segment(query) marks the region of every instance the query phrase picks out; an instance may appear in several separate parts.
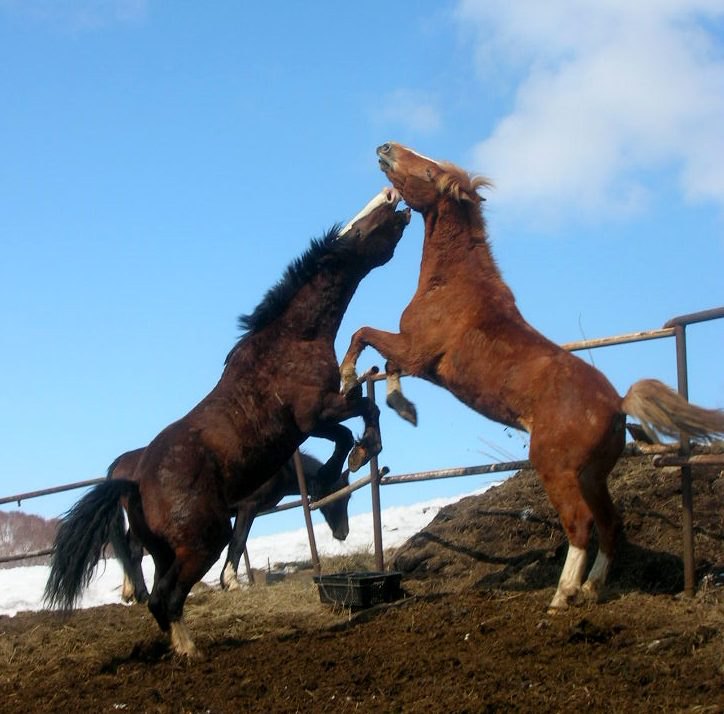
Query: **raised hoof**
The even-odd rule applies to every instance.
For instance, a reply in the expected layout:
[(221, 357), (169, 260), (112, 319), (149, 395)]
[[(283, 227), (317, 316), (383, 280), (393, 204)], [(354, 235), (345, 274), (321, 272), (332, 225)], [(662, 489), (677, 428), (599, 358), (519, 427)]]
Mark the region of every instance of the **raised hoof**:
[(368, 439), (363, 439), (355, 444), (348, 457), (348, 467), (350, 472), (355, 472), (368, 463), (370, 459), (379, 454), (382, 449), (381, 442), (374, 440), (378, 443), (371, 444)]
[(348, 398), (352, 396), (356, 388), (361, 391), (356, 371), (352, 371), (351, 373), (341, 374), (341, 382), (340, 393)]
[(417, 426), (417, 413), (415, 405), (406, 398), (401, 392), (396, 391), (389, 394), (386, 399), (387, 405), (395, 411), (404, 419), (409, 422), (414, 426)]
[(363, 466), (368, 463), (372, 456), (361, 444), (356, 444), (351, 451), (348, 457), (348, 465), (349, 471), (353, 473), (359, 470)]

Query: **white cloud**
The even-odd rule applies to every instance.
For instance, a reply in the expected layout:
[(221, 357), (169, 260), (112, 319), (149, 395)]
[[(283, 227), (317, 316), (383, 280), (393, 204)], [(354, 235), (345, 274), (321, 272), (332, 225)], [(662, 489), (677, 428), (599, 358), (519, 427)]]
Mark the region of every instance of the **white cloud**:
[(418, 134), (428, 135), (437, 131), (441, 125), (441, 117), (434, 101), (430, 96), (423, 92), (406, 89), (400, 89), (388, 94), (380, 100), (376, 116), (377, 120), (386, 124), (402, 127)]
[(474, 168), (496, 180), (498, 200), (541, 205), (550, 213), (574, 200), (583, 210), (637, 210), (653, 188), (649, 178), (659, 170), (675, 171), (683, 196), (691, 202), (712, 201), (724, 206), (724, 48), (709, 27), (724, 18), (723, 0), (550, 0), (544, 3), (535, 0), (461, 0), (456, 16), (474, 38), (478, 70), (484, 82), (494, 82), (501, 76), (515, 83), (512, 111), (498, 122), (491, 135), (474, 147)]

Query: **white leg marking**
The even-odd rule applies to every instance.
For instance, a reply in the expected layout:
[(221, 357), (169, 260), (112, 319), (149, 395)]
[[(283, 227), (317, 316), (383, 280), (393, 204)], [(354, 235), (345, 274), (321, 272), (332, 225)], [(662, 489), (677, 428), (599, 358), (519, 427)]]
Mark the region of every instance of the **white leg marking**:
[(223, 573), (223, 585), (225, 590), (235, 590), (240, 589), (240, 584), (237, 578), (237, 573), (234, 569), (232, 564), (228, 562), (225, 567)]
[(188, 629), (183, 621), (170, 622), (170, 634), (172, 647), (176, 654), (192, 658), (197, 656), (198, 652), (192, 640)]
[(596, 599), (605, 583), (610, 565), (610, 559), (599, 549), (594, 563), (587, 579), (583, 586), (583, 591), (587, 598)]
[(394, 393), (397, 392), (401, 393), (401, 389), (400, 378), (398, 374), (388, 374), (386, 378), (386, 396), (389, 396)]
[(340, 393), (346, 394), (358, 385), (358, 377), (355, 363), (350, 366), (341, 367)]
[(561, 574), (556, 592), (549, 606), (549, 612), (559, 610), (567, 609), (570, 600), (579, 592), (586, 564), (586, 550), (569, 544), (569, 547), (565, 563)]
[(124, 571), (124, 577), (121, 596), (123, 601), (130, 604), (134, 599), (134, 589), (130, 579)]

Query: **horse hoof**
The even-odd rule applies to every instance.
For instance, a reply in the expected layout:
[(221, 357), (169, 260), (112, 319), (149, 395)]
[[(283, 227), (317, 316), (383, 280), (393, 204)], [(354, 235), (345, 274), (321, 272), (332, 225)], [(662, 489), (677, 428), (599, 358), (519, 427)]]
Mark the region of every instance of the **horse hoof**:
[(223, 590), (228, 591), (240, 589), (240, 584), (237, 578), (237, 574), (231, 562), (227, 560), (227, 563), (222, 571), (220, 579), (220, 585)]
[(353, 473), (359, 470), (363, 466), (369, 462), (371, 456), (363, 446), (356, 445), (349, 454), (348, 459), (348, 465), (349, 471)]
[(173, 651), (177, 656), (191, 660), (198, 660), (203, 657), (192, 640), (185, 624), (179, 621), (170, 622), (170, 638)]
[(225, 582), (223, 586), (225, 591), (231, 591), (240, 590), (241, 586), (237, 578), (233, 578), (230, 580)]
[(549, 606), (546, 611), (546, 614), (550, 616), (556, 616), (565, 613), (569, 609), (568, 606), (563, 607), (555, 606)]
[(601, 601), (602, 597), (600, 587), (596, 584), (590, 581), (586, 581), (583, 585), (580, 592), (581, 599), (585, 602), (590, 603), (597, 603)]
[(417, 413), (415, 405), (411, 402), (399, 391), (395, 391), (390, 393), (387, 397), (386, 402), (388, 406), (398, 413), (398, 415), (415, 426), (417, 426)]

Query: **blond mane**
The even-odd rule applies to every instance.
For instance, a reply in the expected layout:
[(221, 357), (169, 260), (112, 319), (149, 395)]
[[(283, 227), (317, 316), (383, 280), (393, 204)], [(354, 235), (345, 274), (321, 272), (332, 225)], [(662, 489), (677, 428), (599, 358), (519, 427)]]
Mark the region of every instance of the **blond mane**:
[(477, 193), (477, 189), (482, 187), (489, 188), (493, 187), (493, 182), (488, 178), (478, 175), (471, 174), (451, 163), (447, 162), (441, 162), (440, 165), (445, 171), (437, 178), (437, 187), (441, 194), (448, 194), (458, 201), (470, 201), (478, 204), (482, 199), (480, 195)]

